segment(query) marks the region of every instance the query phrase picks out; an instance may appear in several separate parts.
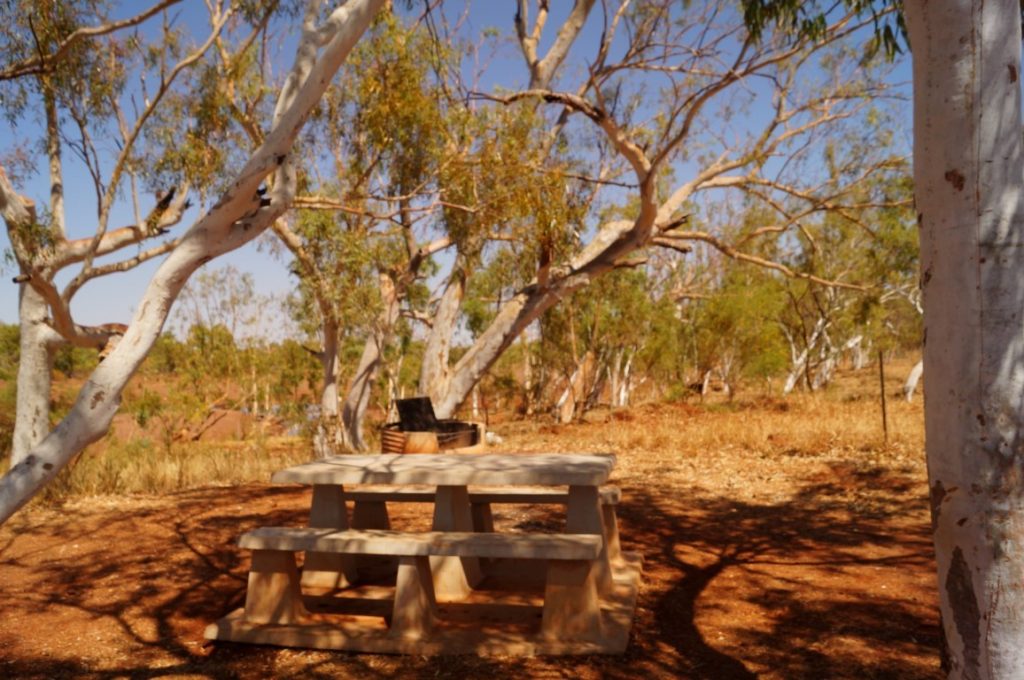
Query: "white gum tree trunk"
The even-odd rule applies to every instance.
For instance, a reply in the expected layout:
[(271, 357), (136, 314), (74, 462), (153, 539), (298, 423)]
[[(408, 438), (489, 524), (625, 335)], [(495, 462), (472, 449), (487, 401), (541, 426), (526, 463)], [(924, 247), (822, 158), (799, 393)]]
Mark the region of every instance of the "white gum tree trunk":
[(23, 460), (31, 449), (41, 441), (50, 430), (49, 420), (51, 391), (51, 374), (55, 347), (62, 343), (62, 339), (47, 323), (47, 305), (41, 296), (27, 284), (22, 284), (19, 302), (20, 329), (15, 424), (10, 465), (14, 466)]
[(907, 402), (913, 401), (912, 400), (918, 384), (923, 373), (923, 368), (924, 366), (923, 359), (915, 364), (910, 372), (906, 381), (903, 387), (903, 392)]
[(384, 348), (388, 345), (395, 325), (399, 319), (400, 303), (394, 283), (388, 274), (380, 274), (379, 281), (381, 299), (383, 307), (378, 316), (374, 330), (367, 339), (356, 370), (349, 387), (342, 409), (343, 431), (343, 442), (346, 447), (355, 451), (365, 451), (367, 447), (363, 431), (363, 425), (374, 385), (377, 380), (383, 361)]
[(449, 396), (453, 371), (449, 365), (452, 341), (459, 319), (460, 307), (465, 295), (466, 287), (465, 269), (457, 261), (442, 294), (433, 317), (433, 322), (426, 341), (419, 382), (420, 392), (431, 398), (439, 418), (450, 418), (474, 385), (466, 385), (464, 390), (459, 390), (458, 400), (453, 403)]
[[(0, 523), (4, 522), (50, 481), (76, 454), (105, 434), (120, 404), (122, 391), (161, 333), (171, 306), (191, 274), (205, 263), (254, 239), (286, 210), (294, 196), (296, 177), (291, 145), (336, 72), (383, 4), (385, 0), (352, 0), (331, 13), (323, 23), (317, 24), (321, 2), (309, 2), (294, 65), (278, 100), (271, 131), (218, 201), (189, 229), (178, 246), (160, 266), (147, 287), (124, 337), (87, 380), (68, 415), (16, 465), (0, 479)], [(268, 205), (262, 205), (257, 189), (271, 174), (275, 175)]]
[(340, 444), (338, 376), (339, 371), (338, 348), (338, 326), (332, 319), (326, 318), (322, 324), (323, 346), (318, 356), (321, 366), (324, 384), (320, 394), (320, 408), (319, 421), (313, 443), (314, 453), (321, 458), (336, 454), (336, 446)]
[(1022, 209), (1021, 111), (1020, 107), (1021, 19), (1018, 0), (963, 0), (940, 2), (909, 2), (904, 5), (913, 49), (914, 113), (914, 176), (921, 237), (921, 262), (926, 334), (924, 353), (927, 453), (946, 667), (950, 677), (982, 680), (1024, 678), (1024, 290), (1024, 239)]
[(782, 394), (787, 395), (795, 389), (796, 385), (804, 374), (806, 366), (808, 351), (805, 347), (798, 355), (795, 350), (795, 346), (791, 344), (791, 369), (784, 383)]
[(633, 388), (632, 381), (632, 365), (635, 353), (628, 357), (623, 367), (619, 383), (619, 388), (616, 397), (616, 406), (623, 407), (629, 407)]

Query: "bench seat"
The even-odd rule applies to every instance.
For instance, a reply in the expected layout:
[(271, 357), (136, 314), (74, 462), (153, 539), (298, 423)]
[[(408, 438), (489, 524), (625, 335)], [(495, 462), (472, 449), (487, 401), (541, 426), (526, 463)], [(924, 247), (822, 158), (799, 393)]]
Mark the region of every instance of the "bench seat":
[(262, 527), (246, 533), (239, 540), (240, 547), (253, 550), (245, 607), (245, 618), (249, 623), (278, 625), (299, 623), (311, 619), (303, 604), (295, 553), (302, 551), (342, 554), (385, 555), (398, 557), (399, 562), (389, 635), (401, 639), (420, 639), (430, 634), (436, 622), (436, 603), (430, 559), (440, 557), (463, 558), (507, 558), (543, 560), (547, 566), (541, 635), (551, 639), (600, 639), (602, 627), (594, 565), (601, 552), (604, 538), (596, 534), (508, 534), (465, 532), (401, 532), (386, 530), (342, 530), (322, 528)]
[(342, 530), (315, 528), (281, 527), (262, 527), (244, 534), (239, 541), (240, 548), (259, 550), (307, 551), (372, 555), (407, 556), (454, 556), (463, 557), (578, 560), (592, 560), (598, 557), (602, 543), (602, 536), (586, 534), (517, 534), (462, 532), (407, 532), (380, 530)]

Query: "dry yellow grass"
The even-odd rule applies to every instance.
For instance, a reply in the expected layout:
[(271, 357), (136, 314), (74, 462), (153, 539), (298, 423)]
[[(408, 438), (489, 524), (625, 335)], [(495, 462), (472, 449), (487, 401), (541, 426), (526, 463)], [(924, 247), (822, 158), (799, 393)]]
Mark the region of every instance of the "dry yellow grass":
[[(507, 422), (492, 427), (506, 439), (496, 451), (608, 451), (633, 454), (623, 458), (616, 475), (635, 476), (638, 483), (651, 476), (668, 475), (678, 482), (706, 485), (710, 476), (724, 476), (727, 488), (756, 493), (757, 481), (807, 475), (809, 466), (823, 463), (880, 466), (923, 475), (923, 418), (921, 397), (909, 404), (897, 396), (910, 362), (902, 361), (892, 370), (886, 387), (888, 395), (889, 441), (883, 441), (876, 368), (841, 374), (835, 385), (820, 394), (795, 393), (785, 398), (742, 394), (734, 402), (712, 394), (704, 404), (695, 399), (679, 404), (650, 404), (614, 411), (602, 409), (589, 413), (583, 423), (557, 427), (545, 419)], [(298, 438), (255, 438), (246, 442), (176, 443), (167, 448), (156, 436), (108, 444), (101, 452), (86, 451), (45, 493), (44, 502), (60, 502), (73, 497), (125, 494), (158, 494), (205, 486), (267, 481), (273, 471), (310, 458), (309, 444)]]
[(249, 441), (206, 443), (174, 443), (168, 448), (143, 439), (108, 446), (97, 452), (86, 451), (45, 490), (41, 497), (43, 503), (61, 503), (73, 498), (133, 494), (164, 494), (182, 490), (207, 486), (232, 485), (256, 481), (266, 481), (274, 471), (309, 459), (310, 455), (306, 444), (298, 437), (277, 437)]

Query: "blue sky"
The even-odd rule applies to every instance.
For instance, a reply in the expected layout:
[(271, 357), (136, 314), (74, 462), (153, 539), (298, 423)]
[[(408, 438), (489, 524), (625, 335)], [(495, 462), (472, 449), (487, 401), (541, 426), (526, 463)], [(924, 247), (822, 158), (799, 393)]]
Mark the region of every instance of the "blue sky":
[[(128, 321), (149, 279), (161, 261), (156, 259), (127, 273), (98, 278), (89, 283), (74, 299), (73, 311), (78, 322), (91, 324)], [(291, 289), (294, 282), (288, 272), (287, 263), (275, 258), (257, 242), (213, 261), (208, 267), (232, 266), (241, 271), (253, 273), (259, 294), (281, 294)], [(65, 182), (69, 237), (84, 237), (92, 234), (95, 227), (96, 202), (92, 186), (83, 166), (65, 152)], [(512, 0), (479, 0), (471, 5), (463, 35), (478, 36), (487, 28), (496, 27), (507, 37), (512, 33), (515, 4)], [(526, 77), (517, 43), (506, 39), (495, 53), (481, 56), (490, 62), (486, 78), (480, 85), (481, 89), (488, 89), (497, 82), (506, 88), (524, 84)], [(17, 287), (10, 282), (14, 272), (10, 266), (5, 266), (0, 284), (0, 321), (10, 323), (17, 322)], [(16, 140), (39, 137), (39, 121), (31, 114), (12, 128), (4, 121), (0, 121), (0, 153)], [(595, 9), (573, 52), (591, 51), (601, 32), (600, 10)], [(206, 10), (202, 0), (183, 0), (178, 21), (201, 28)], [(44, 174), (38, 174), (20, 188), (41, 205), (45, 205), (48, 188)], [(553, 12), (544, 37), (549, 42), (571, 4), (565, 1), (552, 3)], [(131, 209), (123, 200), (115, 208), (110, 227), (115, 228), (132, 222)], [(125, 2), (114, 15), (118, 18), (136, 13), (141, 3)], [(291, 60), (290, 48), (285, 48), (277, 70), (286, 69)], [(183, 231), (197, 215), (194, 209), (175, 231)], [(897, 72), (897, 79), (909, 80), (909, 66), (904, 64)], [(0, 249), (8, 249), (6, 230), (0, 233)], [(461, 3), (448, 3), (453, 16), (462, 9)], [(64, 282), (74, 274), (74, 269), (58, 281)], [(150, 23), (143, 30), (155, 30), (156, 24)]]

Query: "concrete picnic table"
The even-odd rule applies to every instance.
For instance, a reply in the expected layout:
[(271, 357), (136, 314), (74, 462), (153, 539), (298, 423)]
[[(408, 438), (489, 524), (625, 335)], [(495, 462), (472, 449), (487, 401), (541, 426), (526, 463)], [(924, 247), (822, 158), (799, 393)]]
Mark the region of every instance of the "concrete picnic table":
[[(392, 454), (335, 456), (290, 467), (271, 476), (274, 484), (303, 484), (313, 487), (308, 529), (292, 529), (288, 540), (297, 540), (294, 532), (320, 532), (305, 542), (290, 543), (291, 549), (306, 551), (301, 580), (302, 591), (348, 588), (359, 580), (354, 557), (346, 547), (359, 545), (363, 555), (405, 554), (406, 576), (399, 568), (397, 600), (415, 601), (408, 616), (396, 608), (390, 636), (347, 634), (296, 627), (289, 614), (260, 627), (237, 612), (207, 630), (208, 638), (345, 649), (424, 653), (573, 653), (622, 651), (627, 640), (639, 576), (639, 557), (628, 568), (610, 563), (600, 498), (600, 486), (608, 481), (616, 460), (614, 454), (540, 454)], [(465, 599), (483, 578), (479, 557), (499, 556), (538, 560), (549, 565), (542, 637), (486, 639), (478, 635), (430, 638), (423, 608)], [(468, 487), (472, 485), (505, 486), (567, 486), (565, 534), (531, 534), (475, 533)], [(415, 534), (381, 531), (372, 532), (350, 527), (345, 506), (346, 485), (436, 486), (431, 532)], [(281, 552), (280, 533), (289, 529), (265, 528), (263, 535), (242, 542), (243, 547), (272, 547)], [(563, 578), (588, 581), (593, 595), (582, 596), (578, 586), (558, 586)], [(367, 544), (396, 547), (366, 550)], [(270, 602), (268, 611), (276, 612), (281, 608)], [(566, 640), (556, 633), (564, 628)]]
[[(297, 465), (274, 473), (271, 480), (275, 484), (299, 483), (314, 486), (309, 526), (349, 529), (344, 500), (344, 485), (375, 484), (398, 485), (425, 484), (437, 486), (432, 527), (435, 531), (474, 531), (468, 492), (468, 485), (567, 485), (569, 489), (566, 525), (566, 533), (604, 534), (597, 488), (608, 480), (616, 460), (614, 454), (415, 454), (341, 455)], [(458, 599), (466, 596), (481, 578), (478, 561), (472, 558), (432, 557), (431, 562), (436, 596), (441, 599)], [(310, 553), (307, 558), (302, 580), (304, 586), (338, 587), (355, 580), (355, 566), (349, 555)], [(600, 588), (605, 591), (610, 587), (612, 575), (607, 550), (604, 546), (599, 557), (595, 575)]]

